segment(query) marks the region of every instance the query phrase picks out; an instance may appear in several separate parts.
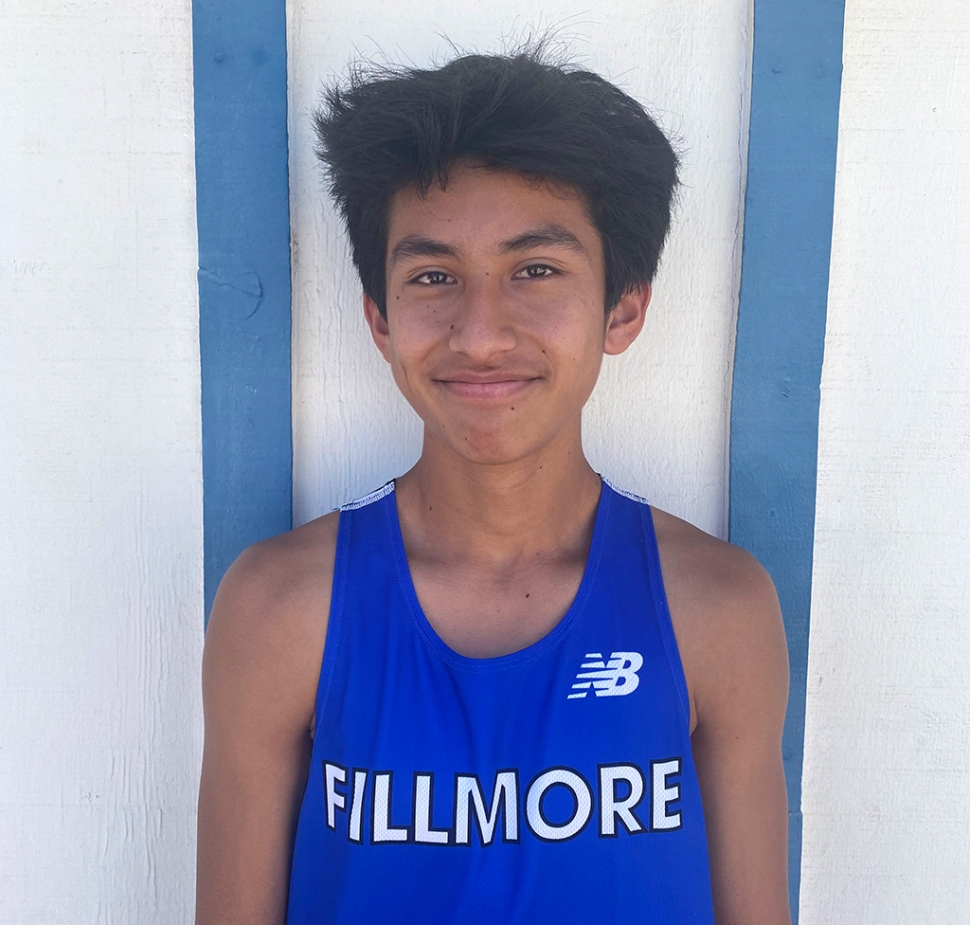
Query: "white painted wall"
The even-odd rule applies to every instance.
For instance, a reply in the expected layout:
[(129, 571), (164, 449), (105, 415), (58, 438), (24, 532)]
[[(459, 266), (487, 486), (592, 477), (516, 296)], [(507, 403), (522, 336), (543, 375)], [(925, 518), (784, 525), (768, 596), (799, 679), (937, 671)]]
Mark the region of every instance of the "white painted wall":
[(970, 917), (970, 8), (964, 0), (917, 4), (905, 0), (850, 0), (847, 4), (833, 248), (820, 422), (818, 495), (803, 789), (804, 832), (800, 920), (807, 925), (847, 923), (966, 923)]
[(385, 364), (369, 340), (361, 313), (361, 288), (351, 266), (346, 238), (325, 196), (314, 156), (309, 112), (317, 104), (321, 82), (343, 71), (355, 51), (421, 65), (450, 55), (442, 33), (462, 48), (481, 51), (501, 49), (503, 37), (524, 35), (529, 26), (558, 25), (587, 64), (655, 108), (664, 127), (682, 138), (687, 149), (680, 208), (657, 282), (647, 326), (638, 343), (622, 358), (608, 358), (586, 417), (586, 445), (593, 463), (616, 481), (715, 534), (725, 534), (728, 415), (747, 117), (750, 0), (671, 4), (665, 0), (612, 0), (592, 5), (585, 0), (558, 0), (554, 4), (504, 0), (474, 6), (443, 0), (421, 2), (290, 0), (288, 7), (291, 217), (293, 233), (294, 327), (294, 514), (299, 524), (405, 471), (420, 451), (420, 424), (398, 393)]
[(0, 434), (0, 923), (170, 923), (190, 921), (194, 895), (195, 806), (201, 742), (199, 675), (203, 620), (197, 266), (193, 148), (190, 2), (141, 0), (8, 0), (0, 13)]

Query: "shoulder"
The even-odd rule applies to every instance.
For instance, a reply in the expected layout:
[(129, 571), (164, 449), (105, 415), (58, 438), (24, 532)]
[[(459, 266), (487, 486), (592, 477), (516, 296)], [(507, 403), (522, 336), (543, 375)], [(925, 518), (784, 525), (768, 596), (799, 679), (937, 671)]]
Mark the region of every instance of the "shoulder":
[(339, 512), (335, 511), (302, 526), (251, 546), (242, 552), (227, 572), (217, 594), (224, 599), (257, 600), (276, 615), (306, 600), (308, 595), (316, 598), (324, 585), (329, 596), (329, 580), (332, 576)]
[(753, 556), (738, 547), (711, 536), (675, 516), (652, 509), (666, 594), (691, 697), (692, 726), (710, 721), (732, 724), (733, 719), (757, 721), (760, 715), (773, 726), (778, 712), (783, 716), (787, 696), (788, 674), (787, 648), (777, 595), (769, 575)]
[(249, 547), (235, 561), (222, 580), (215, 599), (206, 636), (203, 664), (203, 679), (207, 712), (226, 698), (231, 698), (236, 710), (249, 703), (256, 711), (263, 710), (264, 695), (271, 690), (276, 708), (311, 723), (328, 619), (339, 513), (334, 512), (294, 530)]
[(777, 597), (772, 583), (766, 571), (752, 555), (741, 548), (712, 536), (683, 520), (652, 507), (653, 518), (668, 597), (672, 595), (697, 618), (717, 616), (718, 621), (769, 618), (767, 611), (777, 611)]

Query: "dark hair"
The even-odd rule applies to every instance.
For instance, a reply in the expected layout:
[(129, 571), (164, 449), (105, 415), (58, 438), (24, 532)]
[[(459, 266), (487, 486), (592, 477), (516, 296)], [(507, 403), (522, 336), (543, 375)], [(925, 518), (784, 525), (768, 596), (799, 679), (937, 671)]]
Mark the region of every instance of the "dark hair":
[(410, 186), (425, 194), (434, 181), (446, 186), (449, 167), (460, 160), (517, 172), (579, 190), (604, 248), (606, 309), (610, 310), (624, 293), (653, 279), (669, 225), (672, 194), (677, 183), (678, 158), (666, 137), (641, 104), (598, 75), (563, 63), (547, 63), (542, 42), (509, 55), (463, 55), (436, 69), (354, 66), (345, 85), (334, 84), (325, 89), (324, 103), (314, 116), (319, 156), (325, 167), (331, 193), (347, 224), (354, 260), (364, 288), (384, 315), (386, 295), (385, 265), (390, 202), (397, 191)]

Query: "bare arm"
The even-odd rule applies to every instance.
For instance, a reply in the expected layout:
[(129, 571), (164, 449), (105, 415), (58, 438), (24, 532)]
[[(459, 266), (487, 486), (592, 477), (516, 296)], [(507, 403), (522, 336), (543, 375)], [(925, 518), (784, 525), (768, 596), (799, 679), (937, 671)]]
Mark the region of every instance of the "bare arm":
[(790, 921), (787, 887), (787, 802), (781, 751), (781, 737), (788, 695), (788, 657), (782, 621), (773, 585), (761, 566), (745, 552), (707, 537), (701, 543), (682, 533), (664, 560), (665, 573), (671, 571), (668, 592), (696, 719), (691, 742), (705, 810), (716, 922), (720, 925), (787, 925)]
[(200, 925), (268, 925), (285, 921), (289, 872), (296, 821), (305, 784), (311, 748), (310, 730), (328, 615), (336, 523), (318, 523), (246, 551), (229, 570), (218, 591), (207, 633), (203, 662), (205, 741), (200, 794), (196, 922)]

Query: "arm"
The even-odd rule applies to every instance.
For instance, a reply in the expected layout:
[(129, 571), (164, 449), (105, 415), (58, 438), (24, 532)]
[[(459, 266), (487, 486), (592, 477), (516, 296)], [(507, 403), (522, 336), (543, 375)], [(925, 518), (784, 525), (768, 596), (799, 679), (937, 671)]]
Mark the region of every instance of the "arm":
[(752, 560), (741, 572), (742, 586), (721, 612), (721, 632), (717, 634), (719, 652), (706, 680), (697, 684), (697, 727), (691, 740), (705, 809), (716, 920), (719, 925), (787, 925), (790, 921), (787, 886), (787, 797), (781, 750), (781, 738), (788, 692), (788, 659), (783, 627), (773, 586), (764, 571)]
[(670, 604), (689, 687), (694, 724), (692, 746), (705, 811), (716, 923), (720, 925), (787, 925), (790, 921), (787, 887), (787, 801), (781, 750), (781, 738), (788, 695), (788, 657), (783, 626), (774, 586), (760, 565), (748, 553), (691, 529), (673, 528), (665, 532), (671, 539), (662, 557)]
[(197, 898), (196, 921), (201, 925), (282, 923), (285, 919), (291, 856), (299, 807), (305, 785), (311, 749), (310, 732), (328, 614), (336, 522), (327, 530), (313, 525), (247, 550), (227, 573), (216, 596), (207, 633), (203, 661), (205, 740), (199, 803)]

